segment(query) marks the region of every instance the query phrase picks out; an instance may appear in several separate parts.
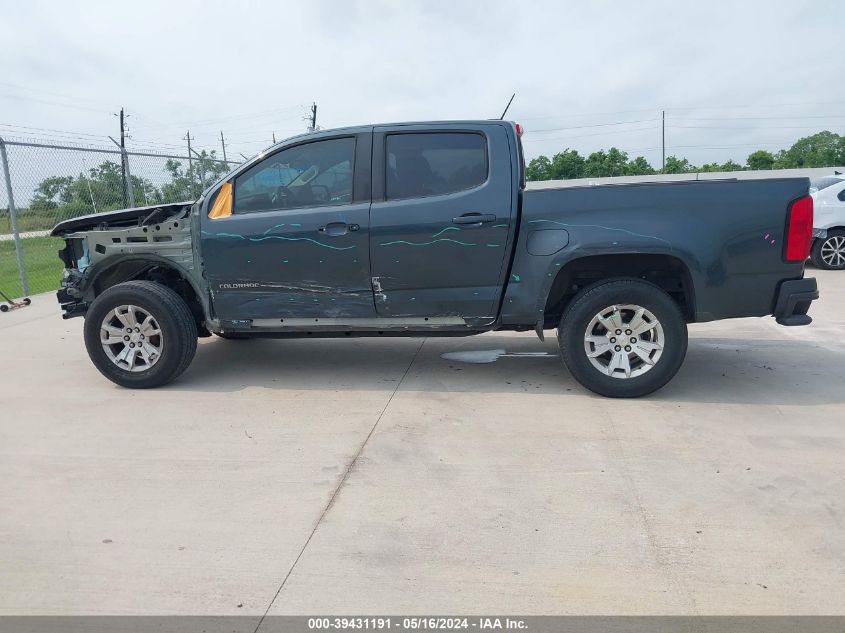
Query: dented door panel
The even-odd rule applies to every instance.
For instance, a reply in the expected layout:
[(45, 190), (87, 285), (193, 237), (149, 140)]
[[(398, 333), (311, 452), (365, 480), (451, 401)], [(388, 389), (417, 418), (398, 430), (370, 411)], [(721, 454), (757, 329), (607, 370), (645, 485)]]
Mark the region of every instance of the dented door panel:
[(203, 255), (215, 313), (222, 320), (323, 316), (369, 317), (375, 314), (369, 275), (368, 237), (369, 202), (341, 206), (287, 210), (237, 215), (220, 220), (207, 221), (202, 231)]

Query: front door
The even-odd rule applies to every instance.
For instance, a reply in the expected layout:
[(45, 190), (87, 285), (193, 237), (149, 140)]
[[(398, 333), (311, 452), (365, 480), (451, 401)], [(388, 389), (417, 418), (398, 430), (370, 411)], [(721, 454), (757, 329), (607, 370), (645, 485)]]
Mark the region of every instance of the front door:
[(202, 217), (202, 251), (216, 315), (223, 320), (270, 320), (292, 317), (318, 317), (355, 318), (375, 316), (369, 270), (369, 184), (371, 135), (362, 134), (312, 140), (283, 148), (260, 161), (236, 177), (233, 184), (232, 214), (227, 217)]
[(416, 131), (413, 126), (374, 128), (374, 201), (371, 209), (370, 252), (376, 308), (380, 316), (452, 316), (474, 318), (494, 318), (500, 298), (509, 237), (513, 230), (513, 175), (507, 134), (502, 126), (490, 126), (470, 131), (458, 124), (436, 131)]

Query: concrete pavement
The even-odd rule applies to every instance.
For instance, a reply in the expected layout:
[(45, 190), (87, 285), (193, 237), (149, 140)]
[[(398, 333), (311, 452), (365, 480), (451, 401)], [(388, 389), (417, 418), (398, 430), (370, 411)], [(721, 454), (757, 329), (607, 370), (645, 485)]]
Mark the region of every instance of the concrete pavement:
[(0, 315), (0, 482), (0, 614), (238, 614), (335, 613), (798, 614), (845, 613), (845, 459), (845, 274), (812, 270), (824, 296), (811, 310), (816, 322), (805, 328), (781, 328), (771, 319), (750, 319), (692, 326), (689, 354), (677, 379), (656, 395), (635, 401), (606, 400), (580, 389), (555, 357), (505, 357), (486, 365), (443, 360), (446, 351), (556, 352), (553, 340), (542, 344), (533, 335), (491, 334), (465, 339), (202, 340), (193, 366), (173, 385), (154, 391), (126, 391), (102, 379), (85, 356), (80, 320), (61, 321), (53, 296), (37, 296), (30, 308)]

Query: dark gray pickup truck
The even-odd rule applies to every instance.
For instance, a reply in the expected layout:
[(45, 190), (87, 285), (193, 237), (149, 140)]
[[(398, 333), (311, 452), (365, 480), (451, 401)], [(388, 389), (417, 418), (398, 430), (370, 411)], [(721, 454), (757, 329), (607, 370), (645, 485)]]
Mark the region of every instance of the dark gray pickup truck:
[(526, 190), (520, 125), (503, 121), (461, 121), (378, 125), (323, 131), (284, 140), (242, 165), (191, 202), (102, 213), (61, 222), (52, 232), (67, 241), (60, 255), (67, 269), (58, 296), (66, 318), (85, 314), (85, 343), (92, 361), (107, 378), (123, 386), (145, 388), (166, 384), (186, 369), (194, 356), (198, 336), (249, 337), (473, 335), (493, 330), (537, 331), (556, 329), (563, 360), (578, 382), (602, 396), (644, 396), (666, 384), (678, 371), (687, 349), (687, 323), (772, 314), (783, 325), (805, 325), (810, 302), (818, 297), (815, 280), (802, 278), (812, 234), (812, 205), (807, 178), (591, 185)]

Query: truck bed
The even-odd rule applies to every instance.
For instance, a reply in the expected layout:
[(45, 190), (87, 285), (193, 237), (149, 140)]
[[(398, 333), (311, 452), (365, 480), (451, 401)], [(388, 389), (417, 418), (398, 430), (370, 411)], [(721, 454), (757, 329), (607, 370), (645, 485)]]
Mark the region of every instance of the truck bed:
[[(540, 310), (529, 298), (548, 295), (546, 288), (557, 276), (557, 269), (577, 257), (648, 254), (676, 259), (688, 272), (696, 304), (691, 306), (690, 321), (708, 321), (723, 318), (772, 315), (778, 285), (785, 280), (802, 278), (804, 263), (784, 261), (784, 237), (789, 203), (807, 194), (809, 183), (807, 178), (778, 178), (735, 180), (654, 180), (642, 182), (597, 184), (581, 181), (553, 181), (534, 185), (522, 194), (519, 238), (503, 310), (505, 323), (525, 322), (529, 310)], [(558, 231), (567, 244), (561, 250), (545, 255), (530, 254), (529, 241), (538, 239), (536, 231)]]

